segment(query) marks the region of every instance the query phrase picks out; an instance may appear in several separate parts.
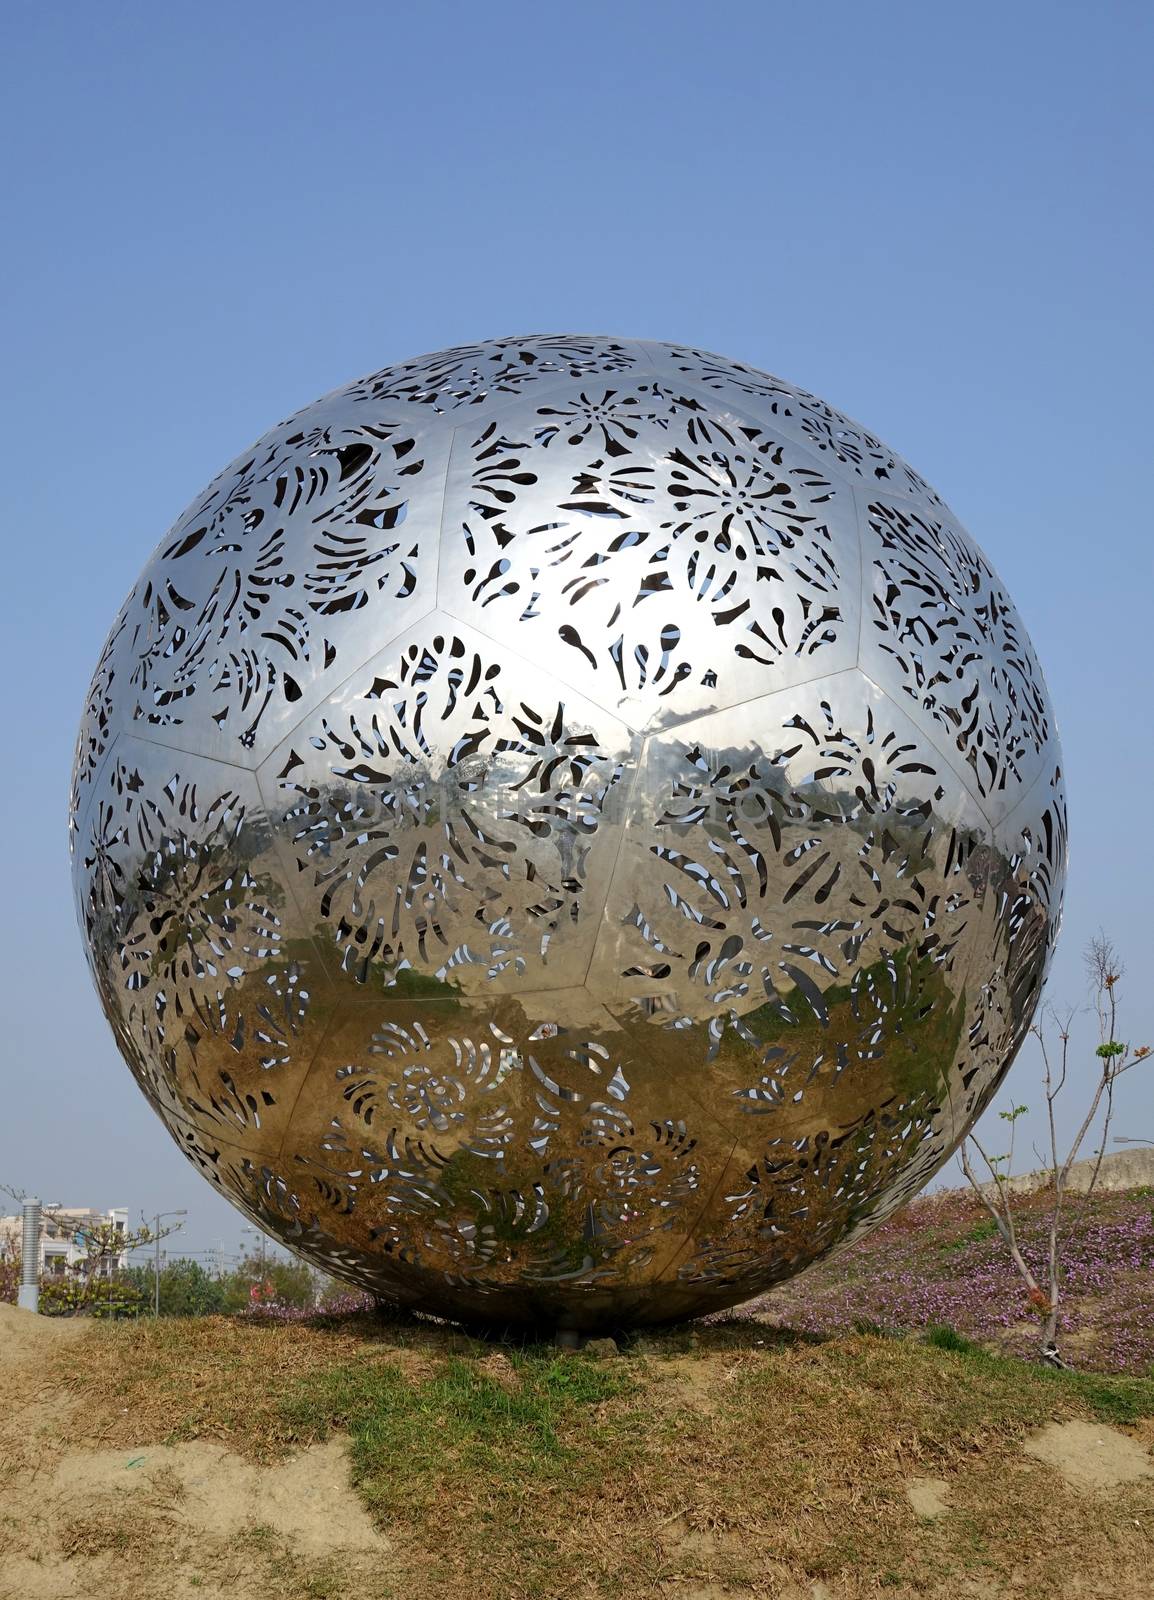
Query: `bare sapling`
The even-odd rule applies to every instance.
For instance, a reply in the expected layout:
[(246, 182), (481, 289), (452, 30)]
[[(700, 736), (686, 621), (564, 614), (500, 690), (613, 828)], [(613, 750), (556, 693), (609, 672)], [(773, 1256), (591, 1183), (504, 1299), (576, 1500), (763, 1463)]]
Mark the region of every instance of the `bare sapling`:
[[(1121, 1077), (1151, 1054), (1148, 1046), (1134, 1047), (1119, 1040), (1119, 988), (1125, 972), (1110, 940), (1101, 934), (1089, 943), (1085, 955), (1098, 1025), (1093, 1074), (1071, 1073), (1071, 1031), (1075, 1010), (1060, 1019), (1051, 1007), (1030, 1031), (1039, 1044), (1049, 1150), (1034, 1149), (1045, 1175), (1045, 1250), (1041, 1261), (1032, 1266), (1022, 1248), (1012, 1180), (1015, 1124), (1029, 1109), (1020, 1104), (998, 1114), (1009, 1126), (1009, 1151), (992, 1157), (973, 1133), (964, 1141), (960, 1154), (962, 1172), (992, 1218), (1040, 1321), (1040, 1351), (1044, 1362), (1068, 1370), (1058, 1344), (1063, 1288), (1062, 1248), (1070, 1228), (1095, 1189), (1115, 1113), (1115, 1091)], [(1057, 1105), (1068, 1085), (1075, 1092), (1085, 1086), (1089, 1101), (1064, 1154), (1060, 1152)], [(1091, 1169), (1077, 1206), (1070, 1201), (1070, 1173), (1089, 1138), (1093, 1137)], [(972, 1146), (989, 1176), (981, 1179), (971, 1157)]]
[[(123, 1257), (146, 1246), (153, 1246), (177, 1230), (179, 1225), (152, 1227), (142, 1218), (137, 1228), (125, 1229), (106, 1219), (76, 1218), (59, 1206), (45, 1205), (41, 1209), (42, 1227), (52, 1227), (56, 1238), (70, 1243), (76, 1259), (69, 1265), (64, 1283), (68, 1292), (55, 1314), (84, 1315), (99, 1304), (100, 1285), (111, 1277)], [(24, 1193), (6, 1184), (0, 1184), (0, 1191), (8, 1194), (19, 1204), (23, 1203)], [(19, 1255), (14, 1241), (9, 1256), (17, 1278), (19, 1271)]]

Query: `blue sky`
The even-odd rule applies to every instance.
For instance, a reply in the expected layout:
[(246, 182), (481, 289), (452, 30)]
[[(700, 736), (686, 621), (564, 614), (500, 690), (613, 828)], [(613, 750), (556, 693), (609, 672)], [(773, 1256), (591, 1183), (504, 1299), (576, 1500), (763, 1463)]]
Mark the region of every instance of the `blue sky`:
[[(353, 376), (421, 351), (509, 331), (599, 331), (689, 342), (779, 372), (860, 418), (934, 482), (992, 558), (1026, 619), (1048, 678), (1066, 751), (1073, 850), (1066, 925), (1050, 991), (1062, 1006), (1085, 1000), (1080, 950), (1099, 926), (1111, 932), (1128, 964), (1128, 1033), (1154, 1044), (1147, 823), (1154, 786), (1151, 707), (1151, 110), (1154, 10), (1144, 4), (854, 5), (587, 3), (581, 7), (335, 4), (78, 5), (8, 6), (1, 25), (9, 307), (3, 399), (7, 726), (1, 799), (7, 848), (0, 970), (4, 1020), (0, 1181), (74, 1203), (190, 1208), (187, 1245), (237, 1244), (241, 1222), (182, 1161), (122, 1068), (90, 988), (72, 915), (64, 822), (72, 744), (87, 680), (115, 611), (161, 532), (222, 465), (279, 418)], [(1133, 1075), (1118, 1131), (1154, 1138), (1154, 1074)], [(1024, 1053), (1009, 1084), (1015, 1100), (1036, 1102), (1034, 1061)]]

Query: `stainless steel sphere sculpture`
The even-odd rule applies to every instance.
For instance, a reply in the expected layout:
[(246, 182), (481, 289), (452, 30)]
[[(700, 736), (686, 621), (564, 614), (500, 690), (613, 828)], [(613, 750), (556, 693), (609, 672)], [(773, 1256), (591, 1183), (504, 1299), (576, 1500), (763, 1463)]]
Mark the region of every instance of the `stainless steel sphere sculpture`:
[(133, 1074), (181, 1148), (249, 1217), (326, 1270), (402, 1305), (505, 1323), (545, 1320), (574, 1327), (663, 1320), (733, 1304), (791, 1275), (879, 1222), (927, 1182), (989, 1100), (1029, 1026), (1058, 926), (1066, 849), (1059, 748), (1044, 683), (1021, 621), (986, 559), (927, 484), (878, 440), (814, 397), (764, 373), (688, 347), (552, 335), (477, 343), (385, 369), (328, 396), (271, 431), (218, 478), (165, 537), (116, 620), (92, 683), (76, 758), (72, 821), (78, 911), (102, 1004)]

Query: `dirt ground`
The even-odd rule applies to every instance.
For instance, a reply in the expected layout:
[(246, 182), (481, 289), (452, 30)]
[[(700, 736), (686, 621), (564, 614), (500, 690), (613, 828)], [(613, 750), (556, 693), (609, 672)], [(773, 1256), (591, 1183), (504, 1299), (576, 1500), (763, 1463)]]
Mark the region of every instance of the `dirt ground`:
[[(268, 1462), (245, 1459), (219, 1440), (196, 1438), (170, 1443), (133, 1435), (128, 1416), (99, 1417), (97, 1436), (76, 1392), (46, 1376), (73, 1342), (95, 1336), (85, 1323), (39, 1318), (0, 1303), (0, 1600), (229, 1600), (388, 1600), (401, 1594), (422, 1600), (433, 1591), (394, 1586), (404, 1546), (374, 1523), (351, 1482), (347, 1440), (338, 1435)], [(757, 1582), (701, 1576), (733, 1570), (750, 1538), (736, 1518), (731, 1526), (688, 1513), (654, 1518), (655, 1539), (671, 1565), (661, 1579), (638, 1571), (630, 1600), (653, 1594), (676, 1600), (834, 1600), (869, 1592), (985, 1600), (1036, 1593), (1028, 1584), (968, 1575), (957, 1586), (871, 1587), (835, 1577), (798, 1580), (793, 1569), (766, 1559)], [(1142, 1548), (1154, 1530), (1154, 1469), (1149, 1422), (1132, 1431), (1083, 1420), (1064, 1420), (1036, 1428), (1016, 1449), (1013, 1475), (1035, 1473), (1048, 1485), (1057, 1479), (1092, 1513), (1124, 1503)], [(648, 1401), (655, 1429), (688, 1412), (708, 1417), (745, 1359), (710, 1362), (692, 1352), (667, 1357)], [(949, 1529), (965, 1543), (964, 1479), (908, 1473), (897, 1485), (927, 1539)], [(1093, 1600), (1125, 1594), (1129, 1600), (1154, 1600), (1154, 1568), (1127, 1555), (1121, 1585), (1114, 1574), (1106, 1589), (1073, 1549), (1062, 1558), (1066, 1581), (1053, 1593)], [(477, 1360), (477, 1370), (501, 1383), (513, 1373), (507, 1358), (495, 1351)], [(508, 1600), (528, 1600), (547, 1591), (510, 1586)], [(1023, 1544), (1053, 1537), (1035, 1526), (1023, 1531)]]
[(256, 1466), (212, 1441), (69, 1449), (77, 1401), (37, 1380), (46, 1355), (88, 1332), (81, 1321), (42, 1318), (0, 1303), (0, 1389), (6, 1400), (0, 1420), (0, 1600), (124, 1600), (125, 1558), (153, 1552), (156, 1583), (141, 1589), (134, 1560), (133, 1600), (186, 1596), (202, 1600), (239, 1600), (276, 1595), (349, 1596), (379, 1592), (374, 1580), (390, 1549), (350, 1485), (346, 1441), (335, 1439), (310, 1446), (284, 1461)]

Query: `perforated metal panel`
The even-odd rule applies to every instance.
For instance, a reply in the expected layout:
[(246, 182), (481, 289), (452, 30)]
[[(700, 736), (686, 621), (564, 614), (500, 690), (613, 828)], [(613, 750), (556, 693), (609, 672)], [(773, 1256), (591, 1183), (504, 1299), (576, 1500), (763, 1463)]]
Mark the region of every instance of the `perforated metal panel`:
[(785, 1278), (880, 1220), (923, 1185), (988, 1101), (1029, 1026), (1058, 926), (1066, 847), (1059, 750), (1044, 684), (1020, 619), (985, 558), (928, 485), (878, 441), (813, 396), (739, 364), (687, 348), (579, 336), (509, 339), (452, 350), (373, 374), (283, 422), (222, 474), (165, 537), (116, 620), (94, 678), (78, 744), (71, 818), (78, 911), (102, 1004), (133, 1073), (185, 1153), (247, 1214), (326, 1269), (403, 1303), (499, 1321), (643, 1322), (727, 1305)]

